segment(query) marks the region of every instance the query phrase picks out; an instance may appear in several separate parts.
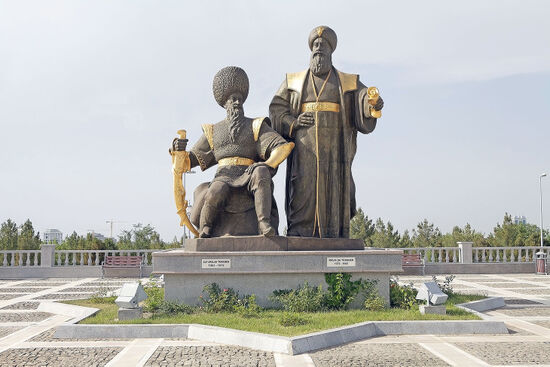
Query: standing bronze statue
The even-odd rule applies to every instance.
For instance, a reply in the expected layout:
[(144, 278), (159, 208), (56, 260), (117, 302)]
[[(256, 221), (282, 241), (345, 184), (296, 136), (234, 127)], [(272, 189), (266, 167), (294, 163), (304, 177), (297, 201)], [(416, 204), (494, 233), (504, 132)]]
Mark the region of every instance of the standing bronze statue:
[(358, 75), (340, 72), (333, 67), (331, 57), (337, 45), (337, 37), (334, 31), (328, 27), (321, 26), (314, 29), (309, 36), (309, 46), (311, 50), (310, 68), (304, 71), (288, 74), (270, 104), (270, 116), (274, 129), (285, 138), (293, 141), (296, 145), (287, 162), (286, 193), (287, 232), (289, 236), (322, 237), (349, 237), (350, 221), (356, 212), (355, 187), (351, 169), (356, 150), (357, 132), (368, 134), (373, 131), (384, 104), (375, 87), (368, 88), (360, 82)]
[[(190, 221), (199, 227), (199, 236), (202, 238), (226, 235), (259, 235), (272, 236), (277, 234), (278, 214), (274, 199), (272, 178), (279, 164), (285, 160), (294, 147), (294, 143), (289, 143), (270, 126), (272, 122), (266, 117), (252, 119), (244, 116), (243, 104), (248, 95), (249, 81), (245, 71), (238, 67), (231, 66), (222, 69), (215, 75), (213, 83), (214, 96), (218, 104), (226, 109), (226, 118), (218, 123), (202, 125), (203, 134), (189, 153), (189, 167), (200, 166), (202, 171), (217, 164), (218, 168), (212, 182), (202, 184), (195, 191), (195, 199)], [(179, 152), (186, 150), (187, 139), (176, 138), (173, 142), (172, 151)]]

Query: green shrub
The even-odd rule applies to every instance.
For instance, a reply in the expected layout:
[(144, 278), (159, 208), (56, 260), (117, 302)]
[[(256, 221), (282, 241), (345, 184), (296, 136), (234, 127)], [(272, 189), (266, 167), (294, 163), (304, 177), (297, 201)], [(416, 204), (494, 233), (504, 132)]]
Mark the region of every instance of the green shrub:
[(396, 280), (392, 279), (390, 281), (390, 306), (395, 307), (406, 309), (410, 309), (414, 307), (417, 303), (416, 296), (418, 291), (413, 287), (412, 283), (408, 285), (400, 285)]
[(273, 302), (279, 305), (287, 312), (317, 312), (325, 309), (324, 303), (325, 295), (320, 284), (318, 287), (310, 286), (307, 281), (296, 289), (288, 290), (277, 290), (268, 298)]
[(207, 312), (215, 313), (218, 312), (236, 312), (246, 316), (252, 316), (260, 312), (261, 308), (257, 304), (255, 295), (246, 295), (242, 297), (232, 288), (221, 289), (217, 283), (212, 283), (207, 285), (203, 288), (203, 292), (207, 292), (207, 297), (202, 296), (201, 294), (200, 299), (203, 304), (201, 308)]
[(385, 300), (378, 295), (374, 295), (376, 296), (371, 296), (366, 298), (364, 304), (365, 309), (371, 311), (381, 311), (385, 309), (386, 309), (386, 304)]
[(448, 295), (454, 294), (453, 293), (453, 287), (451, 283), (452, 283), (455, 278), (455, 276), (454, 275), (450, 275), (446, 276), (442, 284), (438, 279), (437, 276), (433, 275), (432, 280), (437, 283), (442, 292)]
[(144, 290), (148, 298), (144, 302), (144, 311), (149, 312), (156, 312), (160, 309), (164, 302), (164, 289), (159, 281), (155, 278), (150, 278), (150, 282), (144, 286)]
[(307, 324), (311, 322), (311, 320), (304, 316), (295, 313), (285, 312), (280, 316), (279, 323), (283, 326), (289, 327), (290, 326), (296, 326), (303, 325)]
[(332, 310), (339, 310), (347, 308), (349, 304), (353, 301), (358, 294), (363, 293), (365, 294), (367, 298), (377, 295), (376, 285), (378, 281), (374, 280), (365, 280), (359, 279), (351, 282), (352, 273), (327, 273), (325, 276), (325, 280), (328, 286), (324, 301), (326, 308)]
[(195, 311), (194, 307), (185, 304), (169, 301), (162, 301), (158, 309), (159, 313), (168, 314), (190, 314), (194, 312)]

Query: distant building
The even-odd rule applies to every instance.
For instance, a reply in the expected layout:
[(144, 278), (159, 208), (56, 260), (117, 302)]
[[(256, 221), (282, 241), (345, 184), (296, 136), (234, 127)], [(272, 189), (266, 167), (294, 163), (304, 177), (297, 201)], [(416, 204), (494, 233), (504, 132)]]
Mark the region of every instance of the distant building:
[(524, 216), (515, 216), (514, 219), (514, 224), (527, 224), (526, 217)]
[(63, 240), (63, 233), (57, 229), (46, 229), (43, 233), (43, 242), (48, 243), (56, 243), (60, 244)]
[(97, 239), (101, 241), (105, 241), (106, 237), (103, 235), (94, 231), (89, 231), (88, 234), (91, 234), (93, 238)]

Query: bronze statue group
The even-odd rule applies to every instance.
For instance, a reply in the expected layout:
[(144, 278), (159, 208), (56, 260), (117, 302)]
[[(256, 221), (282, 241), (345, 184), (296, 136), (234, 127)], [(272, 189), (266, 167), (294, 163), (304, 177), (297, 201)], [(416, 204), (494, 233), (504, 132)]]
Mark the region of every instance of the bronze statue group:
[[(308, 41), (311, 52), (309, 68), (300, 72), (287, 74), (269, 105), (269, 117), (249, 118), (244, 115), (243, 104), (248, 95), (249, 83), (247, 75), (243, 69), (233, 66), (223, 68), (214, 76), (213, 91), (217, 103), (226, 110), (226, 117), (218, 123), (202, 125), (203, 134), (188, 153), (190, 168), (198, 166), (203, 170), (218, 165), (214, 179), (197, 187), (194, 193), (194, 202), (190, 220), (198, 229), (200, 238), (225, 236), (276, 235), (279, 222), (278, 210), (273, 195), (273, 178), (280, 163), (287, 159), (285, 203), (288, 236), (331, 238), (349, 238), (350, 220), (356, 212), (355, 187), (351, 169), (356, 150), (357, 132), (367, 134), (373, 131), (384, 102), (377, 94), (373, 99), (372, 90), (359, 81), (359, 75), (343, 73), (332, 66), (332, 55), (337, 45), (337, 35), (330, 27), (320, 26), (311, 31)], [(171, 150), (175, 152), (185, 151), (188, 139), (174, 139)]]

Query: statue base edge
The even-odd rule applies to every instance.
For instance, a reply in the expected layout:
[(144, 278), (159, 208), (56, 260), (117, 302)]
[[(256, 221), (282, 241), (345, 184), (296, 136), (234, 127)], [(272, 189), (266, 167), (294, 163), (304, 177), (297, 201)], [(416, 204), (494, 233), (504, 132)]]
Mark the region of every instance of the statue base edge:
[(365, 247), (363, 241), (359, 239), (337, 238), (296, 237), (276, 236), (268, 237), (262, 236), (223, 236), (225, 237), (185, 239), (184, 247), (185, 251), (210, 251), (219, 252), (242, 251), (332, 251), (355, 250), (363, 250)]

